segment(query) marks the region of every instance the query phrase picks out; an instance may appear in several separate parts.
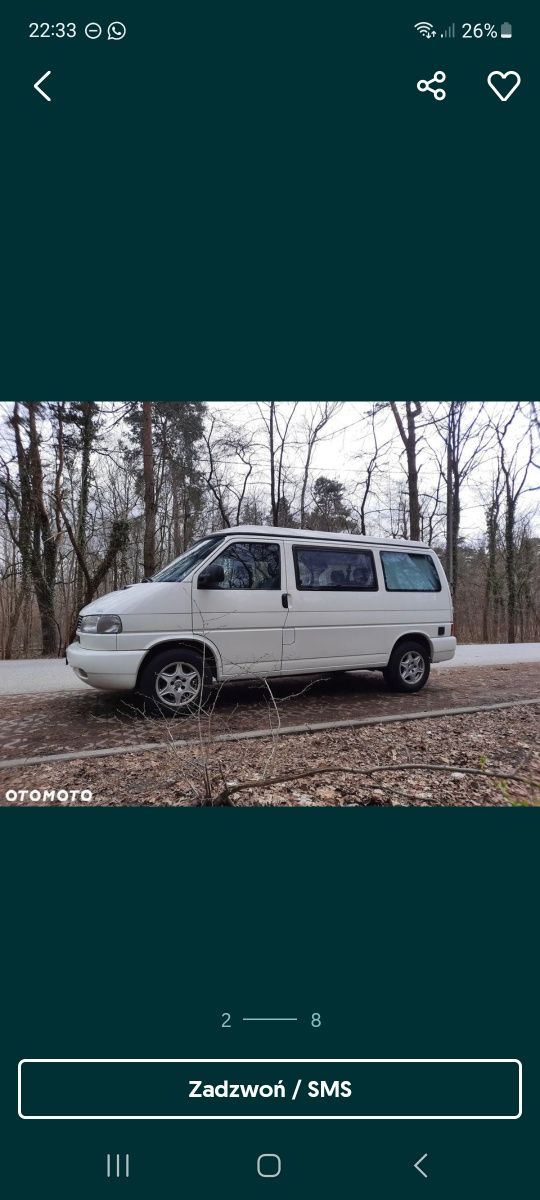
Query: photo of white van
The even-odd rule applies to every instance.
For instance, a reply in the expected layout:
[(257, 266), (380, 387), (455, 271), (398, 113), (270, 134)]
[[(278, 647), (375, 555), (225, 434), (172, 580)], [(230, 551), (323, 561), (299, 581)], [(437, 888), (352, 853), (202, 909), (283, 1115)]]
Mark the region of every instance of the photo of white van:
[(154, 710), (170, 715), (193, 712), (205, 699), (213, 684), (230, 680), (362, 670), (381, 670), (390, 689), (411, 693), (419, 691), (428, 680), (431, 664), (451, 659), (455, 653), (452, 601), (447, 581), (437, 554), (421, 542), (265, 526), (240, 525), (207, 535), (152, 578), (94, 600), (79, 615), (75, 641), (67, 648), (67, 661), (81, 681), (101, 690), (138, 692)]

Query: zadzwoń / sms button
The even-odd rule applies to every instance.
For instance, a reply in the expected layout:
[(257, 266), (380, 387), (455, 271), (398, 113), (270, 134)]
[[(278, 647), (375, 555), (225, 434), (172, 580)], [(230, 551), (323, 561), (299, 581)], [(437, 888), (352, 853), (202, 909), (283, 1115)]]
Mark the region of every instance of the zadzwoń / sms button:
[(142, 1119), (459, 1119), (517, 1119), (522, 1111), (522, 1066), (518, 1059), (316, 1059), (280, 1060), (104, 1059), (98, 1060), (26, 1059), (19, 1062), (18, 1113), (22, 1119)]

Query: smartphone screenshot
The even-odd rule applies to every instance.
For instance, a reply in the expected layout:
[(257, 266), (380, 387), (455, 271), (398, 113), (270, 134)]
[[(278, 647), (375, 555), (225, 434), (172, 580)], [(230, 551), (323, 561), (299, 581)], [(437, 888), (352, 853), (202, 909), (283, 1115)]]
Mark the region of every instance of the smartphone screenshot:
[(58, 1200), (226, 1195), (423, 1197), (530, 1195), (537, 1190), (540, 1053), (536, 1015), (540, 661), (540, 412), (534, 283), (538, 270), (538, 189), (535, 165), (538, 17), (523, 4), (480, 11), (392, 4), (379, 13), (352, 3), (256, 3), (95, 6), (76, 0), (69, 7), (12, 11), (5, 21), (7, 87), (4, 353), (0, 370), (0, 879), (4, 981), (0, 1065), (3, 1194), (11, 1200), (54, 1194)]

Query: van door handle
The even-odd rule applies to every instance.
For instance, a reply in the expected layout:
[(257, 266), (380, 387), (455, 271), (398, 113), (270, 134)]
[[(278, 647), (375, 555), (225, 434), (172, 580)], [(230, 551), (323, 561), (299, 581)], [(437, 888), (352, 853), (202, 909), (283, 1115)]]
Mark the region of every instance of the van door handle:
[(283, 608), (288, 609), (289, 605), (288, 604), (288, 592), (283, 592), (282, 595), (281, 599)]

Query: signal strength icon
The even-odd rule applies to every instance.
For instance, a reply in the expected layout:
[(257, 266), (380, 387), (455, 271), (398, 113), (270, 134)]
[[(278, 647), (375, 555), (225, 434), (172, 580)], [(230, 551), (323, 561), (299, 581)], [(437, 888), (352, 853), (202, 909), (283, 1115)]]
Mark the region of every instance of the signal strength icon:
[(440, 36), (444, 38), (455, 38), (455, 23), (452, 23)]
[(414, 27), (422, 36), (426, 38), (430, 38), (436, 36), (436, 32), (432, 24), (428, 22), (418, 22)]

